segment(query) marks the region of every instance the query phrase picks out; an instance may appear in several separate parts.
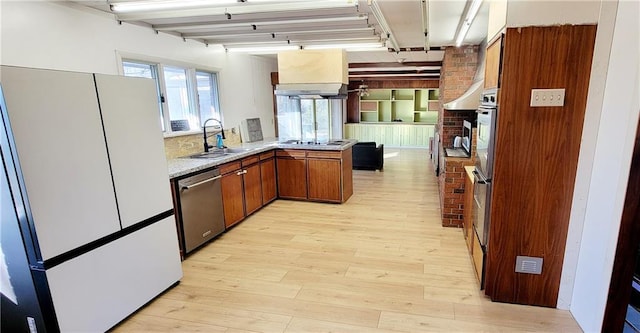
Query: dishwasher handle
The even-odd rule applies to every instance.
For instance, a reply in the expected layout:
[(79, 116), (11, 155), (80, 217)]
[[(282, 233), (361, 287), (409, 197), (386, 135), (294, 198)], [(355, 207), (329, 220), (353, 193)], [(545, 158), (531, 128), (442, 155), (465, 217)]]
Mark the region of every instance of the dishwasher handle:
[(196, 187), (209, 182), (222, 178), (221, 174), (220, 176), (216, 176), (193, 184), (185, 186), (182, 186), (181, 189), (183, 191), (188, 190), (192, 188)]

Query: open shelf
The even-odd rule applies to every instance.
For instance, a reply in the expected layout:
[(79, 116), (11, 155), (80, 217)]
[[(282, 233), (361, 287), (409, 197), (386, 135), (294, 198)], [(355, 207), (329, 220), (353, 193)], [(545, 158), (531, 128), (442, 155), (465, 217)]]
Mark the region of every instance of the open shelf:
[(439, 93), (438, 89), (425, 89), (402, 88), (398, 89), (371, 89), (368, 96), (361, 96), (359, 102), (360, 118), (360, 122), (386, 122), (426, 123), (435, 124), (437, 121), (437, 116), (439, 105)]

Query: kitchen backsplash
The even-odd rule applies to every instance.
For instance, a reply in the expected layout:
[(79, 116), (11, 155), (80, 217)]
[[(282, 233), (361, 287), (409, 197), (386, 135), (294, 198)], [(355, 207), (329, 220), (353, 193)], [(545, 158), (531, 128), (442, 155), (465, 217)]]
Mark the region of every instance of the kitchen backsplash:
[[(166, 158), (169, 159), (186, 156), (198, 153), (203, 151), (203, 138), (201, 134), (196, 134), (194, 135), (189, 135), (172, 137), (168, 137), (164, 139), (165, 150)], [(233, 133), (229, 130), (225, 130), (225, 137), (224, 144), (229, 147), (241, 145), (240, 135), (236, 133)], [(213, 136), (208, 139), (209, 144), (215, 144), (215, 136)]]

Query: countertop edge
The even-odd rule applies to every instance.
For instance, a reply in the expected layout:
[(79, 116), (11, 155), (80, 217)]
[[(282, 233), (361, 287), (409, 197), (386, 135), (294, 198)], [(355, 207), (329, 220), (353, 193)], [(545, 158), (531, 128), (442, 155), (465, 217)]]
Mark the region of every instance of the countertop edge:
[(473, 182), (474, 182), (474, 178), (473, 171), (475, 170), (475, 166), (465, 166), (464, 168), (467, 175), (472, 181)]
[(226, 155), (225, 157), (212, 159), (202, 158), (198, 158), (182, 157), (171, 159), (167, 161), (169, 176), (170, 180), (195, 173), (244, 158), (253, 155), (277, 149), (321, 150), (334, 151), (343, 151), (349, 149), (359, 141), (351, 139), (340, 139), (345, 142), (341, 145), (327, 145), (305, 144), (291, 144), (281, 143), (276, 140), (266, 140), (258, 142), (243, 144), (234, 148), (243, 148), (248, 150), (244, 152)]

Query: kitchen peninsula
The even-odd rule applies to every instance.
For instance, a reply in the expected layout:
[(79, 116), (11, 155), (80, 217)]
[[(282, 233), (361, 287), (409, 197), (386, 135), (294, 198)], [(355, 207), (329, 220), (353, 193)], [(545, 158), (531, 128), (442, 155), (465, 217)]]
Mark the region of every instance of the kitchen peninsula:
[(247, 217), (278, 198), (331, 203), (342, 203), (349, 199), (353, 193), (352, 168), (352, 147), (357, 140), (334, 140), (326, 142), (310, 142), (266, 140), (258, 142), (243, 144), (237, 147), (214, 150), (208, 153), (203, 153), (172, 159), (168, 163), (178, 233), (182, 257), (191, 251), (244, 220)]

